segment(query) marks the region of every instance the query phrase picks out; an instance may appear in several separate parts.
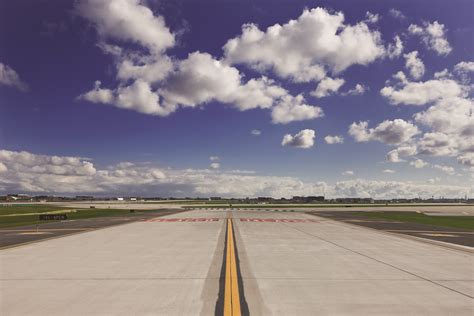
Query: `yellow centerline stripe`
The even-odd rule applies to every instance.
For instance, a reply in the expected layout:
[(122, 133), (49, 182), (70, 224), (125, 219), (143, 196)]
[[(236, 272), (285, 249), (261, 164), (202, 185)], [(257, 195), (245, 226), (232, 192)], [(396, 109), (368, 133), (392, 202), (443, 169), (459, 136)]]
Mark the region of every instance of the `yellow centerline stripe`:
[(231, 219), (227, 219), (227, 240), (226, 263), (225, 290), (224, 301), (224, 316), (240, 316), (241, 312), (239, 290), (237, 271), (237, 267), (235, 251), (235, 243), (233, 235), (233, 227)]

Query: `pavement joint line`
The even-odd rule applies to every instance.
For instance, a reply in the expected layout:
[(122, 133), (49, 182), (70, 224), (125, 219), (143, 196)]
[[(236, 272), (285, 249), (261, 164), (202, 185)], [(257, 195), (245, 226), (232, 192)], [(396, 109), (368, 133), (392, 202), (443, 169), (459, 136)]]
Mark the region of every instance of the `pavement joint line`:
[[(376, 228), (365, 226), (361, 226), (343, 221), (330, 218), (326, 218), (328, 222), (332, 222), (333, 225), (341, 225), (345, 226), (350, 229), (355, 230), (359, 230), (364, 229), (373, 231), (382, 234), (394, 237), (406, 239), (436, 246), (443, 249), (451, 251), (459, 252), (459, 251), (468, 253), (473, 254), (474, 252), (472, 247), (451, 243), (416, 236), (407, 234), (402, 234), (398, 232), (391, 232), (387, 230), (376, 229)], [(313, 216), (320, 217), (317, 213), (306, 213)]]
[[(21, 247), (36, 243), (43, 242), (51, 240), (75, 235), (83, 233), (91, 232), (106, 229), (120, 226), (125, 225), (132, 224), (137, 222), (137, 220), (131, 220), (133, 221), (129, 221), (116, 224), (108, 226), (96, 228), (89, 230), (71, 232), (70, 234), (65, 235), (53, 236), (36, 240), (29, 241), (21, 243), (13, 244), (0, 247), (0, 251), (3, 250)], [(165, 214), (161, 216), (167, 216), (176, 214), (177, 213), (172, 213), (170, 214)], [(183, 211), (182, 213), (186, 212), (187, 211)], [(92, 220), (90, 219), (84, 219), (87, 220)]]
[[(0, 281), (8, 282), (9, 281), (142, 281), (165, 280), (219, 280), (219, 277), (201, 278), (191, 277), (187, 278), (179, 277), (148, 277), (144, 278), (39, 278), (35, 279), (31, 278), (9, 278), (11, 279), (0, 278)], [(329, 279), (319, 278), (297, 277), (285, 278), (287, 277), (269, 277), (249, 278), (247, 277), (243, 280), (296, 280), (319, 281), (332, 281), (339, 282), (352, 281), (356, 282), (363, 281), (385, 281), (402, 282), (425, 282), (424, 280), (414, 279), (384, 279), (386, 278), (374, 279), (367, 278), (361, 279), (335, 279), (333, 278)], [(467, 280), (459, 279), (455, 280), (443, 279), (434, 279), (434, 281), (443, 282), (474, 282), (474, 280)]]
[(236, 260), (235, 247), (235, 243), (233, 231), (232, 219), (228, 217), (227, 222), (227, 239), (226, 262), (225, 282), (224, 303), (224, 316), (240, 316), (241, 314), (240, 298), (238, 281)]
[(313, 237), (331, 244), (351, 252), (367, 258), (382, 264), (411, 275), (428, 282), (441, 287), (469, 298), (474, 299), (474, 296), (467, 294), (451, 288), (442, 284), (438, 283), (435, 281), (421, 276), (407, 270), (403, 269), (391, 264), (354, 250), (351, 249), (334, 242), (328, 240), (319, 236), (315, 235), (294, 227), (285, 223), (281, 223), (281, 224), (300, 232)]
[(386, 230), (384, 231), (393, 232), (401, 232), (420, 233), (441, 233), (460, 234), (473, 234), (474, 236), (474, 232), (453, 231), (443, 231), (425, 230), (412, 230), (394, 229), (389, 229), (391, 230)]
[(68, 229), (10, 229), (6, 230), (0, 229), (0, 233), (5, 232), (36, 232), (55, 231), (69, 231), (88, 230), (94, 230), (94, 228), (72, 228)]

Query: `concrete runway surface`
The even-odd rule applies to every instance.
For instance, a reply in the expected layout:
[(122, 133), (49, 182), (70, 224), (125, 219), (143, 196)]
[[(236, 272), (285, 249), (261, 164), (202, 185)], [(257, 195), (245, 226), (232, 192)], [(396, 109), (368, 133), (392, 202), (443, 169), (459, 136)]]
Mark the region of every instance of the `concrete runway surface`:
[[(0, 315), (236, 315), (235, 305), (242, 314), (259, 315), (474, 315), (474, 255), (471, 248), (439, 245), (297, 212), (204, 210), (185, 212), (167, 216), (44, 241), (0, 251)], [(229, 233), (228, 217), (232, 218), (233, 233)], [(227, 300), (232, 303), (232, 309), (226, 309)]]

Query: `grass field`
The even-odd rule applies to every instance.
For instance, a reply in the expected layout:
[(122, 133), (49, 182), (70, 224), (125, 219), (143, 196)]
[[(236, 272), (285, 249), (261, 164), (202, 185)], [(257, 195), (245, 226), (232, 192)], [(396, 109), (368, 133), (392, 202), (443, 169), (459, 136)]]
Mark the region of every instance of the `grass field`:
[[(322, 208), (341, 208), (348, 207), (346, 208), (369, 207), (413, 207), (413, 204), (348, 204), (232, 204), (232, 207), (229, 206), (229, 204), (213, 205), (201, 204), (203, 205), (190, 205), (185, 207), (190, 208), (237, 208), (256, 209), (281, 208), (309, 208), (313, 207)], [(466, 206), (466, 204), (435, 204), (437, 205), (429, 204), (416, 204), (415, 207), (422, 207), (445, 206)]]
[(68, 211), (70, 212), (64, 212), (70, 220), (110, 216), (133, 216), (140, 213), (147, 212), (155, 212), (158, 210), (141, 210), (131, 214), (129, 209), (74, 209), (72, 213), (70, 208), (68, 209), (61, 207), (38, 205), (31, 205), (27, 206), (23, 205), (18, 206), (6, 206), (0, 207), (0, 228), (28, 225), (41, 224), (48, 222), (54, 222), (52, 221), (39, 221), (39, 214), (29, 215), (32, 213), (39, 213), (58, 212), (62, 210)]
[(404, 212), (389, 211), (385, 212), (354, 212), (353, 214), (363, 217), (378, 219), (393, 220), (393, 221), (408, 222), (432, 225), (436, 226), (457, 228), (469, 230), (474, 231), (474, 216), (431, 216), (420, 213), (412, 212)]

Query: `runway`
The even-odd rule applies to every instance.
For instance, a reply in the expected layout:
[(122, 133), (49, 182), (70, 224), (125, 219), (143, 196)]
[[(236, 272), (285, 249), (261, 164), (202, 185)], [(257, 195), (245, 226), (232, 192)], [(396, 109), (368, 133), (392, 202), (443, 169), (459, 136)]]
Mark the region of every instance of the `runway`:
[(472, 315), (474, 311), (474, 255), (468, 247), (451, 248), (425, 242), (298, 212), (290, 213), (261, 211), (196, 210), (67, 236), (0, 251), (0, 274), (1, 280), (0, 315), (237, 315), (237, 309), (225, 309), (226, 300), (239, 307), (241, 314), (262, 315)]

